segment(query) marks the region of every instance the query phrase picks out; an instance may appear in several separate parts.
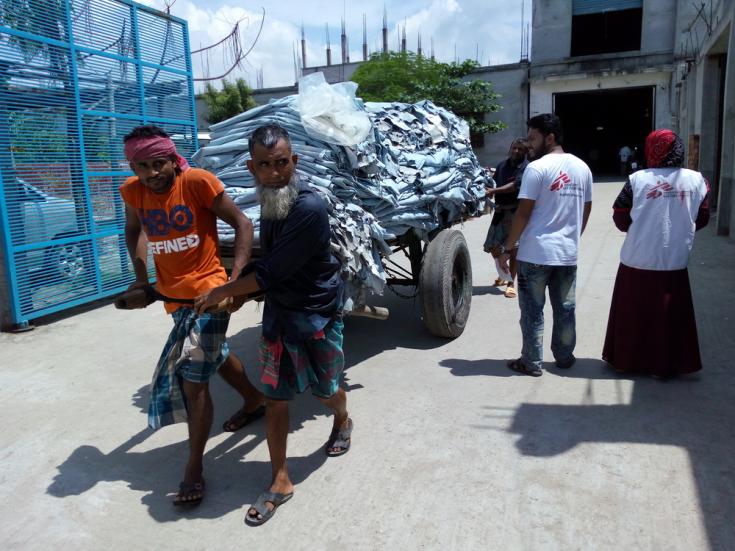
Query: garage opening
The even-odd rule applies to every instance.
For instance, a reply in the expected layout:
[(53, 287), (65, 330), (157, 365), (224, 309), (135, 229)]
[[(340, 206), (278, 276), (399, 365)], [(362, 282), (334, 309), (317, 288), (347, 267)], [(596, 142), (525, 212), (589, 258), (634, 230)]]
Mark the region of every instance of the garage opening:
[(654, 116), (655, 86), (554, 94), (555, 113), (562, 121), (564, 136), (564, 150), (574, 154), (587, 162), (596, 177), (607, 177), (620, 175), (620, 162), (618, 153), (623, 146), (627, 146), (635, 152), (639, 167), (643, 160), (643, 144), (648, 133), (653, 130)]

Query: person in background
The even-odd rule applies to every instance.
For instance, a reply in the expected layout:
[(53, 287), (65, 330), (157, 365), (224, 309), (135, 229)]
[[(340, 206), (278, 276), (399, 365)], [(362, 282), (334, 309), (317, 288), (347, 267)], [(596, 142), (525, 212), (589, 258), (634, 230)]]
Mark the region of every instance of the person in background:
[(602, 357), (616, 372), (645, 374), (662, 379), (697, 371), (702, 369), (695, 317), (687, 266), (696, 231), (707, 225), (709, 218), (708, 185), (701, 173), (681, 167), (685, 159), (684, 145), (679, 137), (670, 130), (655, 130), (646, 139), (644, 153), (648, 167), (631, 175), (614, 203), (613, 219), (619, 229), (627, 233), (622, 249), (610, 310)]
[(486, 238), (483, 248), (485, 252), (489, 252), (495, 260), (498, 276), (493, 285), (498, 286), (507, 285), (505, 296), (512, 299), (517, 296), (514, 283), (517, 271), (515, 249), (511, 253), (508, 272), (501, 268), (498, 258), (512, 224), (513, 215), (518, 207), (518, 194), (522, 175), (528, 163), (526, 157), (528, 149), (524, 138), (516, 138), (511, 144), (507, 158), (498, 164), (494, 176), (498, 187), (492, 188), (486, 188), (486, 196), (494, 199), (495, 211)]
[(629, 146), (625, 145), (621, 147), (618, 153), (619, 160), (620, 164), (620, 176), (624, 178), (628, 175), (630, 167), (631, 158), (633, 154), (633, 150)]

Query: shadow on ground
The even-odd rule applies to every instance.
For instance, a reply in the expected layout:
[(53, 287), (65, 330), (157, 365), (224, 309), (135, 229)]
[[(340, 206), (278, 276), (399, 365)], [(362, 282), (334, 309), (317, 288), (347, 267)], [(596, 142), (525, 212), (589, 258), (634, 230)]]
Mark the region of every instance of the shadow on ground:
[(493, 295), (504, 295), (505, 287), (500, 287), (489, 285), (483, 286), (473, 286), (473, 296), (480, 296), (488, 294)]
[[(160, 522), (174, 521), (183, 518), (218, 518), (252, 503), (270, 479), (270, 466), (268, 461), (247, 461), (247, 456), (265, 440), (265, 421), (261, 419), (231, 435), (206, 451), (204, 459), (207, 494), (201, 505), (195, 508), (181, 508), (173, 506), (172, 499), (178, 486), (188, 451), (188, 443), (183, 441), (146, 451), (134, 450), (155, 432), (147, 428), (139, 432), (110, 452), (104, 453), (94, 446), (84, 445), (77, 448), (58, 468), (58, 472), (46, 493), (59, 498), (85, 493), (100, 482), (125, 481), (131, 490), (145, 492), (140, 502), (147, 507), (151, 517)], [(322, 443), (318, 443), (313, 453), (302, 457), (289, 456), (289, 472), (294, 483), (298, 485), (305, 480), (327, 460)], [(292, 431), (301, 428), (305, 422), (324, 415), (326, 411), (316, 400), (296, 399), (292, 405), (290, 419)], [(220, 396), (223, 392), (229, 395), (235, 394), (223, 382), (215, 381), (212, 392), (217, 412), (234, 411), (239, 405), (232, 396)], [(133, 405), (146, 411), (148, 386), (141, 388), (133, 398)], [(216, 415), (212, 435), (221, 434), (224, 417), (218, 421)], [(330, 423), (324, 420), (325, 441), (331, 427)], [(233, 403), (230, 408), (218, 407), (221, 403)]]
[[(145, 428), (107, 454), (94, 446), (84, 445), (77, 448), (58, 468), (58, 473), (46, 491), (51, 495), (60, 498), (84, 493), (100, 482), (125, 481), (131, 490), (145, 492), (141, 500), (156, 521), (165, 522), (186, 518), (217, 518), (250, 505), (270, 479), (270, 466), (268, 461), (248, 461), (247, 456), (265, 440), (265, 421), (260, 420), (231, 435), (205, 453), (205, 476), (207, 483), (207, 495), (201, 505), (187, 510), (172, 506), (173, 494), (178, 486), (188, 451), (186, 440), (147, 451), (135, 451), (136, 447), (146, 441), (155, 431)], [(399, 347), (425, 349), (441, 346), (447, 341), (433, 336), (424, 328), (416, 300), (399, 298), (386, 289), (386, 294), (370, 303), (390, 308), (390, 318), (383, 321), (348, 316), (345, 321), (346, 367), (350, 368), (383, 351)], [(257, 381), (258, 346), (261, 330), (259, 325), (234, 332), (228, 339), (231, 349), (244, 363), (251, 381)], [(323, 418), (325, 442), (331, 427), (331, 421), (327, 418), (328, 410), (309, 395), (299, 396), (290, 406), (290, 432), (298, 431), (308, 421)], [(241, 406), (238, 395), (217, 376), (210, 384), (215, 411), (212, 435), (222, 434), (222, 422)], [(310, 455), (299, 457), (289, 456), (289, 469), (293, 482), (297, 485), (304, 481), (327, 460), (321, 441)], [(148, 403), (148, 387), (144, 386), (132, 398), (132, 406), (145, 413)], [(349, 390), (359, 390), (362, 385), (351, 385), (346, 372), (345, 387)], [(237, 326), (237, 313), (230, 323), (230, 330)]]

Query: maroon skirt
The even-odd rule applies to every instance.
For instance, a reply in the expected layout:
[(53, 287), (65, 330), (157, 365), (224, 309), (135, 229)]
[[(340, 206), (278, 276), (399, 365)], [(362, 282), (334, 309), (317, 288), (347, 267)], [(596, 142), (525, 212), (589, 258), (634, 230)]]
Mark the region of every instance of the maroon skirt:
[(695, 372), (702, 368), (692, 298), (687, 269), (671, 271), (657, 271), (636, 269), (620, 264), (615, 283), (603, 352), (603, 359), (619, 372), (644, 374), (666, 377)]

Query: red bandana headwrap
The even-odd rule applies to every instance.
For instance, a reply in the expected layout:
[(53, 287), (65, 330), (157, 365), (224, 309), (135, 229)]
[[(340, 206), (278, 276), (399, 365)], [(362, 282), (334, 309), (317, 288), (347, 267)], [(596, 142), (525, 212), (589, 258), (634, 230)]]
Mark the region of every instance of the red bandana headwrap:
[(190, 168), (188, 163), (177, 151), (175, 145), (171, 139), (167, 137), (157, 136), (150, 136), (148, 137), (138, 137), (132, 138), (125, 142), (124, 150), (126, 158), (130, 161), (139, 161), (147, 159), (166, 157), (173, 157), (182, 173)]
[(647, 136), (645, 144), (645, 155), (648, 168), (677, 167), (681, 166), (684, 160), (684, 150), (683, 143), (679, 137), (673, 132), (667, 129), (659, 129), (652, 132)]

